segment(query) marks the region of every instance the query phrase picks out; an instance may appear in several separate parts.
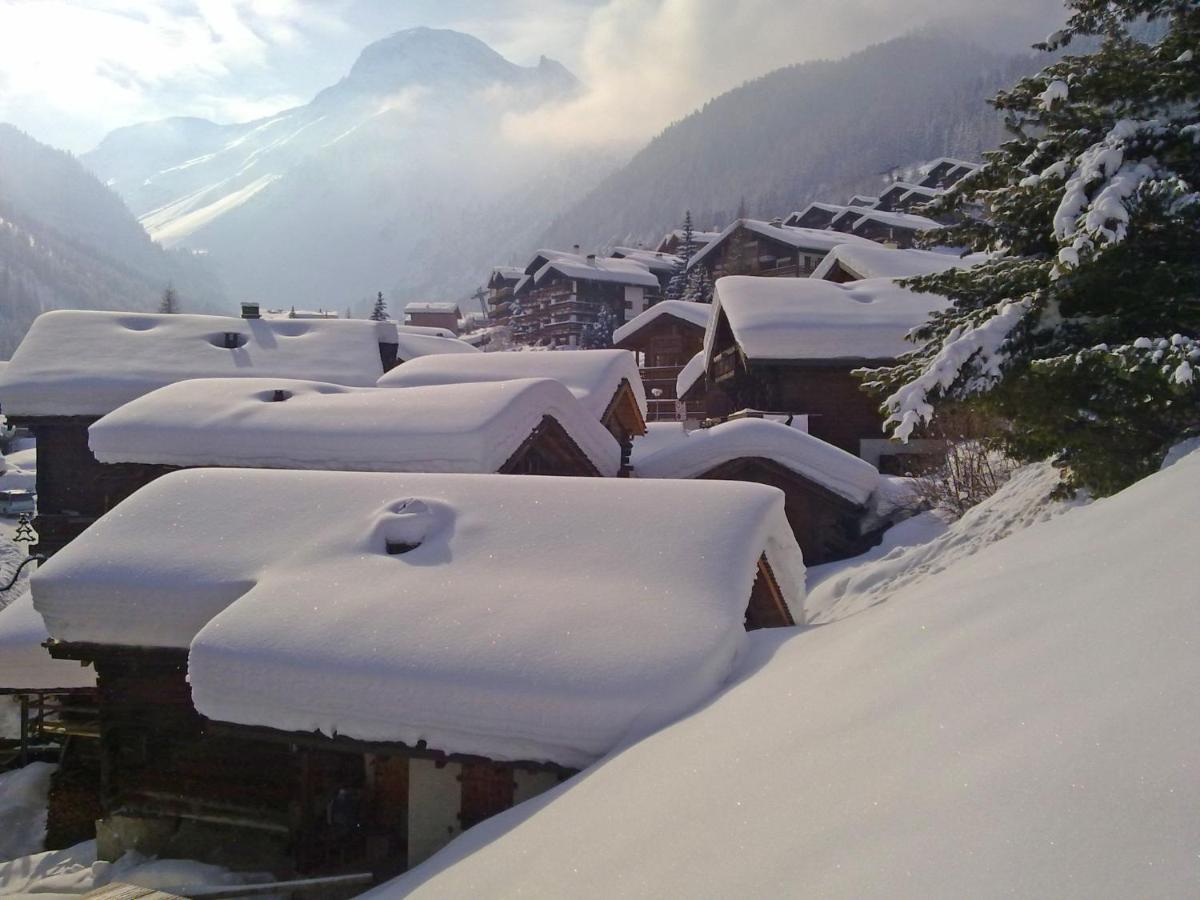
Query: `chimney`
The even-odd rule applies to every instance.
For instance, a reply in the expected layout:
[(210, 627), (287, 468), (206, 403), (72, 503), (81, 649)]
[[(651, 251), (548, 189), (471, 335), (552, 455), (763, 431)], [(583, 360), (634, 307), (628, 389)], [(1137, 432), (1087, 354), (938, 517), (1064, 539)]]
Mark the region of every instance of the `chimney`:
[(243, 302), (241, 305), (241, 317), (248, 320), (261, 318), (259, 304), (256, 302)]
[(577, 256), (580, 252), (581, 248), (579, 244), (574, 244), (573, 247), (573, 251)]
[(593, 252), (593, 254), (587, 254), (587, 262), (593, 266), (596, 262), (596, 256)]

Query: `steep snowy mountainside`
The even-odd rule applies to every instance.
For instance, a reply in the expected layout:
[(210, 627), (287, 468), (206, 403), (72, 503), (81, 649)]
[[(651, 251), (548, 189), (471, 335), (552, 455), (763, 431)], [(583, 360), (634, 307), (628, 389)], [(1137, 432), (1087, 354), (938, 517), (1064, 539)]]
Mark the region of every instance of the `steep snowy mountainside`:
[(321, 303), (335, 306), (382, 289), (400, 299), (468, 293), (494, 259), (513, 252), (513, 215), (535, 234), (553, 212), (544, 208), (560, 181), (579, 194), (607, 171), (590, 164), (563, 166), (564, 157), (503, 138), (504, 115), (570, 96), (579, 84), (561, 65), (545, 58), (533, 67), (517, 66), (474, 37), (450, 31), (416, 27), (367, 46), (344, 79), (318, 94), (310, 103), (258, 121), (224, 126), (187, 118), (148, 123), (115, 131), (83, 159), (125, 198), (150, 233), (161, 244), (208, 250), (236, 292), (276, 303)]
[[(1200, 738), (1200, 586), (1195, 577), (1195, 534), (1200, 510), (1200, 451), (1196, 451), (1113, 497), (1059, 512), (911, 581), (879, 603), (825, 625), (788, 633), (757, 632), (740, 680), (700, 712), (610, 757), (568, 784), (471, 830), (421, 867), (366, 896), (641, 896), (1000, 897), (1191, 896), (1200, 878), (1196, 745)], [(988, 500), (987, 522), (1037, 520), (1027, 489), (1013, 489)]]
[(721, 95), (668, 128), (549, 227), (538, 246), (613, 244), (635, 246), (639, 242), (655, 242), (669, 229), (678, 227), (687, 208), (699, 228), (720, 227), (733, 219), (742, 200), (751, 216), (761, 218), (785, 217), (814, 199), (843, 204), (854, 192), (877, 193), (889, 170), (946, 155), (974, 159), (1003, 139), (1002, 119), (985, 101), (998, 90), (1039, 67), (1034, 57), (1004, 55), (949, 36), (919, 33), (876, 45), (837, 61), (815, 61), (780, 69)]
[(64, 308), (141, 310), (155, 309), (166, 285), (172, 282), (186, 308), (199, 311), (217, 309), (223, 302), (223, 291), (204, 261), (184, 252), (169, 252), (153, 242), (119, 198), (69, 154), (40, 143), (10, 125), (0, 124), (0, 359), (10, 356), (34, 318), (43, 311)]

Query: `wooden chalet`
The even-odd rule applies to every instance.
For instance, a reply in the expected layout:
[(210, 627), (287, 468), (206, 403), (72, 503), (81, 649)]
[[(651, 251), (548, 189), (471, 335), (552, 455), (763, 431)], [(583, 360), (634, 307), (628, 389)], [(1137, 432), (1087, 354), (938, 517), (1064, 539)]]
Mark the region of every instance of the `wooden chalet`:
[(945, 157), (935, 160), (923, 167), (923, 175), (917, 182), (921, 187), (943, 190), (951, 187), (963, 178), (979, 169), (981, 164), (974, 163), (952, 158)]
[(378, 380), (381, 387), (407, 388), (430, 385), (463, 384), (530, 378), (551, 378), (563, 384), (593, 417), (605, 427), (621, 446), (624, 462), (628, 461), (632, 440), (646, 431), (648, 406), (635, 355), (623, 349), (550, 352), (501, 352), (457, 356), (453, 358), (423, 357), (398, 367)]
[[(685, 229), (675, 229), (664, 236), (655, 249), (655, 252), (673, 256), (678, 253), (686, 237)], [(694, 231), (692, 235), (693, 245), (697, 250), (721, 237), (722, 231)]]
[(841, 245), (830, 253), (811, 277), (839, 283), (878, 278), (907, 278), (944, 272), (950, 269), (975, 265), (985, 261), (986, 256), (982, 254), (959, 255), (953, 252), (890, 248), (881, 245), (867, 246), (856, 245)]
[[(660, 295), (665, 293), (671, 280), (675, 273), (678, 260), (678, 255), (639, 248), (616, 247), (612, 250), (611, 257), (615, 259), (629, 259), (644, 266), (658, 279)], [(699, 249), (700, 244), (696, 244), (694, 248)]]
[(909, 292), (886, 278), (842, 284), (817, 279), (773, 280), (742, 277), (723, 279), (717, 284), (713, 318), (705, 338), (704, 363), (708, 402), (722, 404), (726, 410), (754, 409), (774, 413), (808, 416), (809, 434), (855, 455), (877, 458), (884, 434), (878, 399), (864, 392), (853, 373), (856, 369), (890, 364), (912, 347), (904, 340), (908, 332), (947, 304), (940, 296)]
[(797, 227), (821, 229), (828, 228), (834, 217), (848, 209), (846, 205), (833, 204), (820, 202), (812, 202), (802, 209), (792, 213), (784, 220), (783, 225), (789, 227)]
[(901, 181), (897, 181), (890, 184), (879, 196), (878, 201), (873, 208), (881, 212), (913, 212), (914, 208), (935, 199), (942, 191), (936, 188), (926, 187), (913, 183)]
[(247, 304), (246, 318), (81, 311), (57, 311), (43, 314), (34, 323), (0, 378), (0, 407), (11, 422), (30, 429), (38, 442), (36, 552), (51, 555), (142, 484), (145, 474), (120, 466), (101, 466), (88, 449), (88, 428), (99, 418), (131, 400), (167, 384), (191, 378), (229, 376), (312, 377), (335, 384), (367, 386), (373, 384), (395, 358), (396, 327), (363, 320), (306, 321), (260, 319), (257, 305)]
[(613, 329), (639, 314), (657, 298), (660, 285), (658, 277), (637, 260), (543, 250), (538, 252), (525, 270), (525, 276), (514, 289), (510, 313), (510, 326), (521, 343), (557, 348), (582, 348), (602, 338), (594, 333), (606, 319)]
[(647, 395), (648, 421), (673, 420), (686, 417), (685, 411), (680, 409), (676, 388), (678, 378), (684, 367), (703, 348), (704, 336), (712, 311), (711, 305), (677, 300), (665, 300), (655, 305), (614, 332), (614, 347), (638, 354), (641, 377)]
[(861, 241), (865, 238), (818, 228), (803, 228), (787, 226), (780, 221), (769, 222), (747, 219), (741, 219), (728, 226), (718, 239), (714, 240), (693, 256), (689, 267), (704, 266), (714, 279), (728, 275), (750, 275), (762, 277), (807, 277), (831, 249), (841, 243)]
[(487, 285), (486, 309), (490, 324), (508, 326), (510, 317), (510, 308), (514, 289), (524, 276), (524, 270), (519, 267), (497, 266), (492, 269)]
[(683, 430), (658, 450), (637, 458), (634, 475), (639, 478), (689, 478), (754, 482), (778, 488), (785, 494), (785, 513), (807, 565), (812, 566), (858, 555), (877, 542), (877, 535), (866, 533), (870, 522), (869, 502), (879, 483), (879, 472), (870, 464), (797, 428), (803, 421), (774, 421), (759, 414), (745, 414), (719, 424), (690, 431)]
[(405, 323), (412, 326), (444, 328), (457, 334), (459, 330), (459, 324), (462, 314), (458, 304), (453, 302), (410, 302), (405, 307)]
[(942, 227), (942, 223), (928, 217), (902, 212), (886, 212), (869, 209), (851, 208), (835, 217), (829, 227), (833, 230), (897, 248), (913, 248), (924, 233)]
[[(604, 491), (585, 479), (214, 469), (173, 473), (133, 497), (45, 565), (33, 583), (33, 603), (48, 627), (52, 657), (92, 664), (98, 679), (103, 812), (98, 828), (98, 854), (112, 860), (129, 849), (287, 875), (369, 869), (382, 879), (425, 859), (464, 829), (550, 788), (613, 750), (631, 731), (668, 723), (718, 691), (748, 629), (803, 622), (804, 568), (778, 493), (752, 484), (611, 481)], [(529, 547), (562, 563), (529, 575)], [(605, 553), (580, 552), (580, 526), (605, 544)], [(618, 646), (623, 665), (610, 666)]]
[(356, 388), (285, 379), (205, 379), (175, 383), (131, 402), (93, 424), (89, 434), (91, 452), (103, 466), (114, 465), (141, 472), (143, 485), (174, 469), (217, 466), (253, 468), (407, 472), (427, 471), (575, 476), (616, 476), (622, 455), (616, 440), (563, 385), (548, 378), (486, 383), (437, 385), (404, 389)]

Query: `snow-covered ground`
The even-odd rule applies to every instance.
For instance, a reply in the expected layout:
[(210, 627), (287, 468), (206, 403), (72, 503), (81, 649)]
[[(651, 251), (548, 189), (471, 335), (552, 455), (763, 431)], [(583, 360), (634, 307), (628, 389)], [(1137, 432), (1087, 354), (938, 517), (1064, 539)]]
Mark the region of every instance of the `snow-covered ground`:
[(1041, 466), (1022, 470), (1008, 487), (959, 523), (913, 522), (885, 549), (827, 576), (813, 593), (827, 623), (799, 631), (756, 632), (736, 682), (701, 711), (619, 752), (557, 789), (474, 828), (422, 866), (368, 896), (922, 896), (1194, 896), (1200, 881), (1200, 789), (1196, 748), (1200, 740), (1200, 585), (1195, 576), (1195, 535), (1200, 506), (1200, 450), (1116, 496), (1092, 503), (1058, 504), (1045, 499), (1053, 475)]

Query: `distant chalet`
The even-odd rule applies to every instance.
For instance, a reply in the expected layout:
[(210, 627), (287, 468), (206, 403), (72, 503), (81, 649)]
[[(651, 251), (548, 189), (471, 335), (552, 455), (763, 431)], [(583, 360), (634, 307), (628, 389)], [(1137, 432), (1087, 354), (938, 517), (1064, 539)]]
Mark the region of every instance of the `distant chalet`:
[(459, 324), (462, 314), (458, 304), (453, 302), (410, 302), (405, 307), (405, 323), (411, 326), (444, 328), (457, 334), (459, 330)]
[(649, 421), (677, 419), (677, 380), (684, 367), (703, 347), (705, 331), (711, 318), (712, 308), (709, 304), (677, 300), (665, 300), (656, 304), (615, 331), (613, 337), (614, 347), (639, 353), (641, 378), (647, 394)]
[[(188, 379), (211, 377), (257, 377), (302, 378), (350, 386), (371, 386), (396, 361), (402, 333), (394, 324), (355, 320), (302, 320), (55, 310), (37, 318), (0, 378), (0, 408), (12, 422), (31, 428), (38, 442), (38, 552), (54, 553), (132, 490), (118, 467), (101, 468), (88, 449), (87, 430), (92, 423), (118, 407), (163, 386)], [(427, 342), (421, 352), (433, 352)]]
[(45, 564), (33, 579), (33, 603), (48, 627), (53, 657), (93, 662), (98, 674), (103, 763), (101, 856), (111, 858), (128, 848), (126, 835), (141, 835), (140, 851), (166, 854), (177, 838), (201, 861), (251, 847), (254, 857), (303, 873), (420, 863), (464, 829), (553, 786), (627, 741), (661, 727), (713, 696), (726, 683), (751, 629), (803, 622), (804, 567), (777, 490), (736, 483), (201, 469), (169, 474), (142, 490)]
[(708, 270), (714, 280), (727, 275), (749, 275), (761, 277), (788, 278), (805, 277), (813, 271), (829, 251), (842, 243), (869, 242), (867, 238), (819, 228), (803, 228), (784, 225), (781, 221), (767, 222), (750, 219), (739, 219), (724, 229), (718, 237), (696, 252), (689, 263), (690, 270), (700, 266)]

